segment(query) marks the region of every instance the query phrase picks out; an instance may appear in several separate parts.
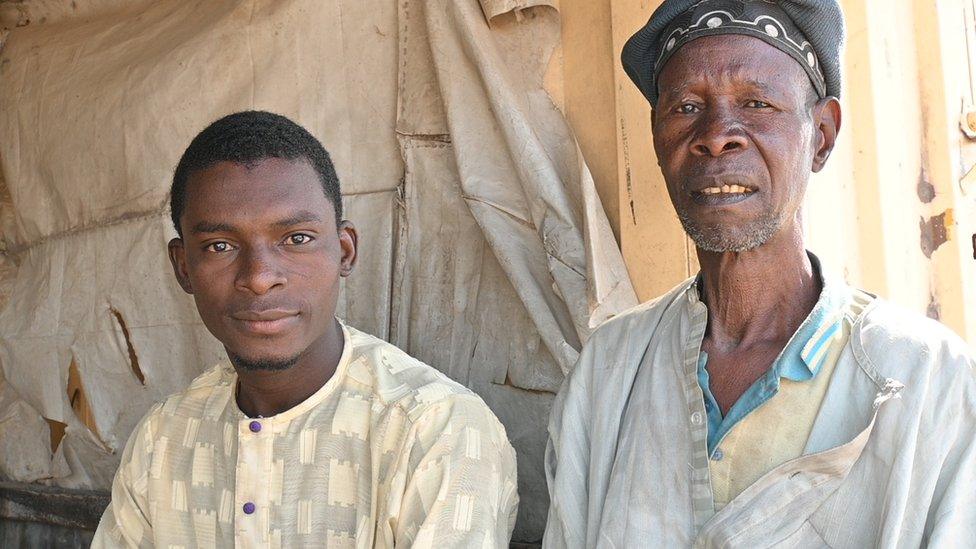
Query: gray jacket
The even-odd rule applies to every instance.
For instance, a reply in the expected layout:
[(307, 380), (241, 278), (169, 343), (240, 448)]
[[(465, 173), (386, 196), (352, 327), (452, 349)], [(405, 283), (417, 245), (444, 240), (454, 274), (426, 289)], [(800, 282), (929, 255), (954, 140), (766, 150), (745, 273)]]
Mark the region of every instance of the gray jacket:
[(872, 302), (857, 321), (836, 368), (802, 456), (769, 472), (719, 512), (714, 511), (706, 450), (707, 420), (695, 368), (708, 316), (691, 279), (665, 295), (608, 321), (593, 334), (554, 403), (545, 465), (551, 500), (544, 548), (613, 547), (919, 547), (975, 547), (976, 538), (976, 366), (969, 347), (941, 324), (902, 310), (878, 298)]

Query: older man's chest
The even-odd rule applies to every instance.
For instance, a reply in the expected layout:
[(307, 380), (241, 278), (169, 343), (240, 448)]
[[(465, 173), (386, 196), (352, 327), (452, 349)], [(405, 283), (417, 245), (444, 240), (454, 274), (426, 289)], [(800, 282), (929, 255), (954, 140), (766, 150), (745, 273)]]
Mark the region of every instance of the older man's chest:
[(732, 407), (753, 384), (768, 372), (785, 345), (786, 341), (774, 342), (745, 349), (721, 349), (714, 345), (706, 338), (702, 343), (702, 351), (708, 354), (707, 367), (711, 391), (723, 414), (727, 414)]
[[(828, 521), (824, 509), (850, 509), (846, 503), (854, 502), (848, 495), (872, 493), (886, 469), (857, 458), (863, 453), (890, 455), (895, 446), (873, 431), (870, 402), (853, 407), (840, 393), (822, 406), (819, 414), (858, 417), (859, 429), (827, 446), (827, 451), (794, 459), (774, 468), (742, 492), (718, 512), (715, 508), (714, 467), (722, 465), (720, 454), (708, 456), (706, 442), (705, 410), (691, 363), (682, 368), (674, 367), (683, 357), (675, 350), (651, 349), (637, 375), (614, 440), (616, 447), (605, 499), (591, 504), (602, 509), (597, 547), (658, 546), (732, 547), (811, 546), (820, 547), (828, 545), (821, 536), (826, 525), (838, 520), (835, 512)], [(854, 524), (847, 524), (850, 540), (868, 538), (876, 528), (868, 523), (864, 532), (853, 532)], [(845, 362), (845, 372), (857, 366)], [(857, 461), (853, 475), (846, 474)], [(882, 394), (873, 400), (883, 403)]]
[(204, 546), (283, 547), (320, 545), (327, 540), (329, 547), (355, 546), (354, 541), (372, 538), (375, 521), (374, 493), (382, 460), (370, 446), (370, 423), (347, 424), (333, 413), (327, 413), (279, 425), (272, 419), (228, 421), (175, 417), (154, 441), (147, 489), (150, 518), (157, 546)]

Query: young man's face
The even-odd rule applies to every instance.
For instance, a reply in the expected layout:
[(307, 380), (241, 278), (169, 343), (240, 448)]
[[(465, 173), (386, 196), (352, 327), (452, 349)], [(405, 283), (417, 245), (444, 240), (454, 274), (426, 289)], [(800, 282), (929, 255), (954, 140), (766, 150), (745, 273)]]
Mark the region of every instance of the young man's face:
[(334, 207), (324, 193), (318, 175), (305, 159), (291, 160), (268, 158), (248, 166), (226, 161), (190, 175), (186, 188), (186, 205), (180, 221), (183, 238), (170, 241), (170, 255), (180, 285), (194, 297), (199, 314), (209, 331), (223, 344), (236, 366), (251, 369), (283, 369), (289, 367), (334, 327), (334, 317), (341, 277), (349, 275), (356, 259), (356, 232), (347, 221), (337, 226)]

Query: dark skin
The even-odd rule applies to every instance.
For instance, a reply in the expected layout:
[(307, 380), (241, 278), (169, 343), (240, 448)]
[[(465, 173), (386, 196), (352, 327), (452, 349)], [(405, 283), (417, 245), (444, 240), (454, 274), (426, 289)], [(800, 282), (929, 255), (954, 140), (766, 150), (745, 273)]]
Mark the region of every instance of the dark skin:
[[(349, 221), (337, 222), (334, 207), (322, 189), (317, 173), (304, 159), (291, 160), (268, 158), (249, 166), (225, 161), (191, 175), (187, 185), (186, 208), (180, 220), (183, 237), (169, 241), (169, 255), (180, 286), (194, 297), (200, 316), (210, 332), (224, 345), (238, 374), (237, 401), (241, 410), (250, 417), (271, 416), (289, 409), (311, 396), (329, 380), (336, 370), (344, 345), (341, 328), (334, 316), (342, 277), (349, 276), (356, 262), (358, 235)], [(240, 367), (246, 363), (289, 367), (277, 370)]]
[(755, 38), (735, 34), (700, 38), (679, 49), (664, 68), (659, 79), (660, 98), (653, 112), (654, 145), (673, 206), (695, 224), (724, 243), (747, 242), (748, 232), (768, 220), (775, 229), (764, 243), (744, 251), (710, 251), (697, 246), (703, 279), (702, 298), (708, 309), (708, 323), (701, 349), (707, 353), (710, 387), (724, 415), (754, 382), (765, 374), (817, 302), (821, 288), (805, 250), (800, 208), (811, 173), (821, 171), (833, 149), (841, 122), (840, 103), (834, 98), (817, 99), (806, 73), (790, 56)]

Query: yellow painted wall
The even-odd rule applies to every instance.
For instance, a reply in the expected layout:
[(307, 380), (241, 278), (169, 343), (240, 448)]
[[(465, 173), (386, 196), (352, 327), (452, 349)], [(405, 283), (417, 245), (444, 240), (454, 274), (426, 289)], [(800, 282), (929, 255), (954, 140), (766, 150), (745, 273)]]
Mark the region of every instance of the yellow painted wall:
[[(976, 345), (976, 175), (976, 141), (965, 135), (960, 124), (976, 102), (976, 14), (971, 0), (842, 0), (848, 27), (848, 43), (845, 55), (844, 122), (839, 143), (826, 169), (812, 179), (805, 214), (808, 246), (824, 260), (828, 268), (844, 275), (849, 282), (917, 311), (940, 319)], [(560, 3), (563, 22), (562, 48), (555, 57), (550, 86), (576, 132), (641, 299), (650, 299), (697, 270), (693, 251), (675, 218), (650, 142), (650, 107), (622, 71), (618, 55), (627, 38), (644, 23), (660, 2), (656, 0), (588, 0)], [(937, 246), (944, 229), (947, 241)]]

